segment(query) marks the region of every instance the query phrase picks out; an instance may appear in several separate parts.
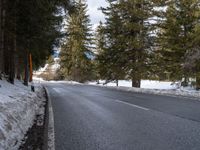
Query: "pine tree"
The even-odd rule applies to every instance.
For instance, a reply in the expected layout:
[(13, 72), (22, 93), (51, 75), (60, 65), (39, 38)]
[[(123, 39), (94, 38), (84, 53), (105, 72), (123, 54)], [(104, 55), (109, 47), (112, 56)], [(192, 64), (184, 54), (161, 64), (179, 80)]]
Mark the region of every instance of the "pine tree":
[(61, 55), (61, 70), (64, 74), (65, 78), (81, 82), (83, 82), (89, 79), (91, 75), (92, 64), (91, 61), (92, 51), (91, 53), (92, 38), (90, 20), (88, 15), (87, 14), (87, 6), (85, 1), (83, 0), (77, 0), (75, 4), (75, 12), (71, 14), (68, 18), (67, 27), (67, 34), (68, 36), (65, 43), (62, 48)]
[(146, 70), (149, 65), (149, 56), (151, 52), (150, 48), (151, 48), (152, 41), (153, 37), (151, 31), (155, 30), (148, 20), (154, 15), (153, 10), (154, 5), (153, 1), (139, 0), (131, 1), (133, 0), (120, 0), (116, 1), (108, 0), (109, 6), (106, 8), (101, 8), (106, 17), (104, 32), (106, 38), (106, 42), (104, 48), (103, 55), (100, 55), (103, 63), (100, 63), (105, 69), (104, 73), (108, 79), (114, 80), (115, 79), (123, 79), (127, 77), (132, 80), (132, 86), (136, 87), (140, 87), (140, 82), (141, 78), (146, 77), (148, 73)]
[(160, 65), (164, 66), (162, 71), (167, 73), (165, 74), (169, 74), (169, 78), (173, 80), (177, 80), (177, 79), (181, 80), (183, 78), (185, 79), (183, 83), (185, 83), (182, 85), (187, 85), (188, 79), (190, 75), (189, 72), (188, 68), (186, 67), (185, 62), (187, 55), (192, 48), (192, 44), (191, 46), (192, 41), (191, 34), (193, 33), (195, 25), (195, 23), (196, 25), (198, 20), (196, 15), (199, 10), (198, 1), (199, 0), (190, 0), (192, 1), (184, 0), (173, 0), (169, 1), (167, 10), (165, 14), (165, 17), (162, 24), (161, 25), (160, 42), (162, 46), (161, 53), (161, 61), (162, 63)]
[(96, 72), (96, 76), (97, 80), (101, 79), (105, 79), (106, 77), (107, 68), (105, 68), (106, 66), (105, 56), (106, 57), (104, 54), (106, 53), (104, 53), (106, 41), (104, 31), (103, 23), (100, 21), (98, 26), (96, 30), (95, 37), (95, 46), (96, 44), (95, 51), (96, 49), (95, 54), (96, 54), (95, 59), (95, 63), (96, 69), (95, 67)]
[[(53, 1), (50, 2), (46, 1), (19, 1), (17, 5), (18, 10), (17, 13), (17, 46), (20, 51), (18, 51), (18, 68), (19, 72), (25, 72), (25, 76), (24, 81), (26, 85), (28, 82), (28, 70), (27, 72), (28, 66), (28, 59), (29, 53), (31, 53), (33, 57), (33, 67), (36, 68), (45, 63), (46, 58), (50, 55), (53, 48), (57, 43), (57, 39), (59, 36), (59, 31), (57, 28), (61, 21), (61, 17), (57, 15), (56, 17), (56, 15), (58, 10), (56, 5), (55, 5)], [(23, 66), (25, 67), (20, 67)]]
[[(196, 89), (199, 90), (200, 88), (200, 26), (198, 23), (195, 27), (194, 31), (191, 36), (192, 40), (193, 39), (191, 44), (192, 46), (192, 48), (190, 50), (186, 55), (185, 64), (184, 62), (184, 67), (189, 71), (190, 75), (190, 77), (196, 78)], [(198, 13), (197, 14), (199, 17), (200, 15), (199, 13)]]
[(130, 79), (132, 79), (132, 86), (135, 87), (140, 87), (140, 83), (142, 78), (145, 76), (148, 62), (148, 57), (150, 50), (150, 46), (151, 30), (152, 30), (151, 25), (148, 20), (153, 15), (152, 11), (153, 9), (153, 5), (152, 1), (142, 0), (121, 0), (119, 3), (119, 10), (121, 17), (123, 21), (123, 27), (122, 25), (124, 43), (126, 47), (124, 54), (125, 59), (127, 60), (125, 66), (126, 64), (126, 71)]
[(116, 80), (117, 85), (118, 85), (118, 81), (119, 79), (123, 79), (125, 75), (124, 65), (125, 61), (123, 55), (124, 49), (124, 45), (122, 33), (123, 32), (122, 27), (122, 21), (119, 14), (118, 7), (117, 9), (118, 4), (114, 3), (111, 1), (109, 1), (109, 6), (106, 8), (102, 8), (102, 12), (106, 15), (106, 19), (105, 26), (103, 29), (104, 37), (106, 42), (102, 43), (103, 45), (101, 46), (103, 51), (102, 51), (98, 57), (100, 61), (101, 71), (102, 77), (107, 80)]

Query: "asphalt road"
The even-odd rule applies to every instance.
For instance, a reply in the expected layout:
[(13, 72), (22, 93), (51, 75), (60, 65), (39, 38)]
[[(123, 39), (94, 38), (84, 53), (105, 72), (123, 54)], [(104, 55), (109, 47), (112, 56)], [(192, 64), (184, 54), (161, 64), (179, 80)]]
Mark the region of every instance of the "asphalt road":
[(73, 85), (57, 83), (46, 85), (49, 91), (53, 106), (55, 126), (55, 138), (56, 150), (200, 150), (200, 101), (190, 99), (155, 95), (126, 92), (93, 86), (81, 85)]

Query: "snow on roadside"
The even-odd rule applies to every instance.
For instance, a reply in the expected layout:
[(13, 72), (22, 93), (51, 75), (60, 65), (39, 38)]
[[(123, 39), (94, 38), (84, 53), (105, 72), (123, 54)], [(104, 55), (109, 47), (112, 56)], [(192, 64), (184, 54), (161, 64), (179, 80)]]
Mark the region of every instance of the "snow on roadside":
[(75, 81), (47, 81), (50, 83), (61, 83), (72, 84), (76, 85), (77, 84), (83, 84)]
[(126, 87), (111, 87), (107, 86), (107, 88), (112, 88), (123, 91), (134, 92), (142, 93), (153, 94), (161, 95), (174, 96), (180, 96), (187, 97), (200, 98), (200, 92), (198, 91), (193, 90), (177, 89), (167, 89), (169, 90), (163, 89), (165, 90), (161, 89), (146, 89), (142, 88)]
[(162, 95), (179, 96), (189, 97), (198, 98), (200, 97), (200, 92), (188, 87), (186, 88), (181, 87), (180, 89), (178, 83), (174, 84), (172, 82), (154, 81), (146, 80), (142, 80), (141, 84), (141, 88), (137, 88), (131, 87), (131, 81), (121, 80), (119, 81), (119, 85), (117, 88), (116, 83), (112, 82), (107, 84), (108, 85), (103, 85), (103, 82), (105, 81), (100, 81), (100, 85), (95, 82), (89, 82), (86, 84), (99, 86), (125, 91), (142, 93), (155, 94)]
[[(176, 84), (173, 84), (173, 82), (162, 81), (146, 80), (142, 80), (141, 83), (141, 88), (150, 89), (175, 89), (177, 88)], [(119, 80), (119, 86), (128, 87), (132, 87), (132, 82), (129, 80)], [(106, 86), (116, 86), (116, 83), (114, 82), (110, 82), (105, 85)], [(88, 82), (88, 84), (94, 85), (97, 83), (95, 82)], [(106, 83), (105, 82), (104, 80), (100, 80), (100, 84)]]
[(14, 86), (3, 80), (0, 80), (0, 86), (1, 84), (0, 91), (0, 150), (14, 150), (18, 149), (21, 144), (21, 142), (29, 128), (33, 125), (35, 118), (38, 113), (41, 113), (41, 106), (44, 102), (45, 100), (43, 97), (42, 87), (37, 85), (35, 93), (31, 92), (31, 91), (30, 87), (25, 87), (20, 81), (16, 81)]

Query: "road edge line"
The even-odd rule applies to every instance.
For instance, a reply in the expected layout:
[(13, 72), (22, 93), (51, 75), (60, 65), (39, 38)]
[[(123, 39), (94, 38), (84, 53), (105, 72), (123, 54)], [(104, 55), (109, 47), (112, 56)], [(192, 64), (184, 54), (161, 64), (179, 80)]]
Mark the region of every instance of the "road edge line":
[(45, 87), (43, 88), (45, 89), (48, 102), (48, 117), (47, 132), (47, 148), (45, 149), (50, 150), (55, 150), (55, 137), (54, 122), (54, 117), (53, 112), (52, 103), (49, 93), (48, 89)]

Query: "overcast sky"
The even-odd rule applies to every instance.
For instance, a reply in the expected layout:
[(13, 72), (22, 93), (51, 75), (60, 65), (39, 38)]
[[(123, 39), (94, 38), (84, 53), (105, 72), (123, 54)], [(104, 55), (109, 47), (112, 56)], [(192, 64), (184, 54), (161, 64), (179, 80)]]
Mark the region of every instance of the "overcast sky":
[(105, 7), (107, 6), (107, 2), (104, 0), (87, 0), (88, 8), (88, 14), (90, 15), (91, 23), (92, 23), (94, 28), (96, 27), (99, 22), (100, 21), (104, 21), (104, 16), (100, 10), (97, 9), (101, 7)]

